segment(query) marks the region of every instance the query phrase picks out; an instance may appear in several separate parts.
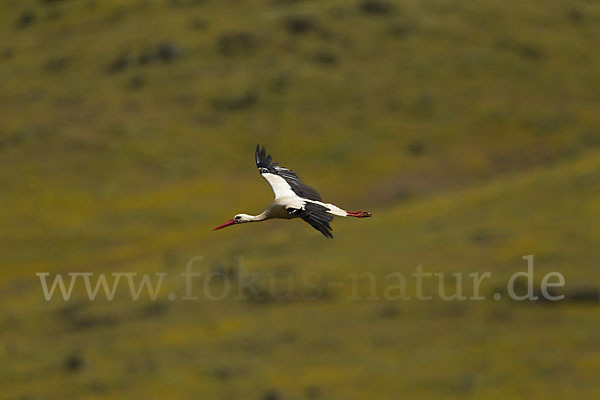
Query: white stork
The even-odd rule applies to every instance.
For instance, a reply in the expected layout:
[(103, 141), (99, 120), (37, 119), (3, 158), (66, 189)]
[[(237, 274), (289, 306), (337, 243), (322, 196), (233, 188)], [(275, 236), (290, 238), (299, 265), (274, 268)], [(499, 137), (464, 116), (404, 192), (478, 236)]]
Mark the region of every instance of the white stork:
[(332, 229), (329, 223), (334, 215), (344, 217), (348, 216), (360, 218), (371, 217), (371, 213), (364, 211), (358, 211), (354, 212), (346, 211), (332, 204), (322, 202), (322, 198), (314, 188), (302, 183), (294, 172), (275, 163), (271, 162), (271, 156), (266, 154), (265, 148), (257, 145), (255, 155), (256, 165), (262, 177), (270, 184), (275, 197), (274, 201), (261, 213), (255, 216), (244, 214), (238, 214), (232, 219), (212, 230), (217, 230), (231, 225), (249, 222), (256, 222), (274, 218), (289, 219), (300, 217), (328, 238), (333, 238)]

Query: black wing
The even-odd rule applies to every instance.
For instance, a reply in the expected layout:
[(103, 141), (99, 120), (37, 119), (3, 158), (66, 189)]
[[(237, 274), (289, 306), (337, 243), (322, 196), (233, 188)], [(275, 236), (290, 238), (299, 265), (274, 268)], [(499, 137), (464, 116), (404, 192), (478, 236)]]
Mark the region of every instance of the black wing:
[(286, 168), (278, 166), (278, 164), (273, 162), (272, 161), (271, 155), (267, 155), (264, 145), (261, 149), (257, 144), (255, 155), (256, 164), (261, 174), (270, 173), (279, 176), (285, 180), (295, 194), (303, 198), (311, 200), (322, 201), (320, 194), (313, 188), (301, 182), (297, 175), (292, 171)]
[(328, 209), (322, 205), (310, 202), (306, 202), (304, 209), (287, 209), (290, 214), (301, 218), (324, 235), (326, 237), (333, 238), (332, 232), (332, 228), (329, 223), (334, 219), (332, 215), (328, 213)]

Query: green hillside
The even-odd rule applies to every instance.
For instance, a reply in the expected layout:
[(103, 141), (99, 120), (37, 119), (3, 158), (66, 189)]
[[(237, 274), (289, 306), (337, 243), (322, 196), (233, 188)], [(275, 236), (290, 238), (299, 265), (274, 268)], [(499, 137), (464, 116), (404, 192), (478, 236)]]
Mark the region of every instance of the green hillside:
[[(594, 398), (600, 395), (597, 373), (600, 367), (599, 267), (600, 205), (600, 2), (530, 1), (236, 0), (0, 0), (0, 301), (0, 383), (3, 399), (139, 398), (150, 399), (419, 399)], [(327, 240), (303, 221), (276, 221), (210, 230), (239, 212), (257, 214), (273, 199), (269, 187), (256, 172), (252, 153), (257, 143), (264, 144), (277, 162), (294, 170), (329, 201), (349, 210), (370, 210), (373, 219), (335, 219), (333, 240)], [(70, 300), (45, 300), (37, 273), (66, 274), (76, 272), (110, 275), (114, 273), (166, 274), (155, 302), (144, 293), (134, 302), (123, 278), (112, 302), (101, 293), (91, 302), (82, 283), (76, 285)], [(471, 295), (469, 273), (492, 273), (480, 288), (485, 301), (417, 301), (412, 276), (419, 266), (429, 273), (444, 273), (446, 293), (455, 292), (456, 272), (463, 275), (465, 295)], [(526, 255), (534, 255), (536, 293), (545, 274), (559, 271), (565, 279), (562, 302), (508, 300), (505, 286), (511, 275), (527, 269)], [(233, 289), (223, 300), (210, 300), (205, 293), (217, 295), (243, 281), (236, 267), (242, 258), (244, 275), (262, 274), (237, 300)], [(406, 301), (384, 298), (394, 272), (406, 276)], [(203, 275), (193, 281), (197, 301), (187, 301), (184, 273), (189, 260), (202, 255), (193, 268)], [(437, 294), (437, 281), (431, 277), (424, 285), (425, 293)]]

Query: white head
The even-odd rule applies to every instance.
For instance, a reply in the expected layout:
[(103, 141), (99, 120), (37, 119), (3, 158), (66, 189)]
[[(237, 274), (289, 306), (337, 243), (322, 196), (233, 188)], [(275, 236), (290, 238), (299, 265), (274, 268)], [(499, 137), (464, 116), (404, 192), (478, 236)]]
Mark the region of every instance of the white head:
[(243, 214), (238, 214), (234, 216), (233, 220), (234, 220), (236, 224), (253, 221), (254, 217), (251, 215), (241, 213)]
[(254, 221), (254, 217), (250, 215), (246, 214), (238, 214), (234, 216), (234, 218), (215, 228), (212, 230), (217, 230), (231, 225)]

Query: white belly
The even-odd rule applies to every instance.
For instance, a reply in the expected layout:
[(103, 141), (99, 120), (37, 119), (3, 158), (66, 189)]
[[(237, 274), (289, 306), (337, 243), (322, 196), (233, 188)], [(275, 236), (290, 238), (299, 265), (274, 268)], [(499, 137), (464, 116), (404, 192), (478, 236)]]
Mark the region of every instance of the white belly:
[(267, 213), (268, 218), (274, 218), (289, 219), (294, 218), (287, 212), (287, 208), (302, 208), (300, 207), (295, 207), (284, 201), (287, 198), (279, 198), (274, 201), (270, 204), (266, 210), (266, 215)]
[(324, 203), (319, 201), (305, 200), (297, 196), (286, 196), (275, 199), (269, 206), (266, 211), (269, 218), (278, 218), (289, 219), (294, 218), (287, 211), (288, 208), (303, 209), (306, 201), (322, 205), (327, 208), (329, 213), (334, 215), (346, 217), (347, 216), (347, 212), (332, 204)]

